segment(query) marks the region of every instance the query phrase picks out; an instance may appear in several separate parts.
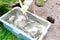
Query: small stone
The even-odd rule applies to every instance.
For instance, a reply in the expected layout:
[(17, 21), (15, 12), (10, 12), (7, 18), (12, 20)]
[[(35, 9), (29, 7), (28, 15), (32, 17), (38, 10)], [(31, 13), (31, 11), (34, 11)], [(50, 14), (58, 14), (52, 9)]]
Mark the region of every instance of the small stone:
[(55, 23), (55, 19), (49, 16), (48, 18), (47, 16), (47, 20), (52, 23)]
[(60, 20), (60, 15), (59, 18)]
[(60, 1), (59, 0), (56, 4), (56, 5), (60, 5)]
[(44, 2), (47, 2), (49, 0), (44, 0)]

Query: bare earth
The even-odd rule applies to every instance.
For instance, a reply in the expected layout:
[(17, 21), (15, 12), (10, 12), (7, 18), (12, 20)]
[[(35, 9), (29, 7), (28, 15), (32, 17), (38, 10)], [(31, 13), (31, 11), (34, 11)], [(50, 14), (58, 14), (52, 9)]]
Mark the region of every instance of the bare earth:
[(46, 19), (49, 15), (50, 16), (54, 18), (55, 19), (55, 23), (51, 25), (51, 26), (47, 34), (43, 40), (60, 40), (60, 0), (48, 0), (43, 7), (39, 7), (35, 6), (36, 11), (35, 12), (36, 14)]

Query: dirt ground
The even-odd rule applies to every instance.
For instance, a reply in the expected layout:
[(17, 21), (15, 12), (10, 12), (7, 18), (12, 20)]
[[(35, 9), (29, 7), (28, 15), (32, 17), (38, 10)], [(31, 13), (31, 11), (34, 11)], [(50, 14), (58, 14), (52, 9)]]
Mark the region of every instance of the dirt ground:
[(35, 6), (35, 11), (36, 9), (35, 13), (40, 16), (46, 19), (49, 15), (50, 16), (54, 18), (55, 19), (55, 23), (51, 25), (51, 26), (47, 34), (43, 40), (60, 40), (60, 0), (46, 0), (48, 1), (44, 3), (46, 4), (42, 7), (39, 7)]

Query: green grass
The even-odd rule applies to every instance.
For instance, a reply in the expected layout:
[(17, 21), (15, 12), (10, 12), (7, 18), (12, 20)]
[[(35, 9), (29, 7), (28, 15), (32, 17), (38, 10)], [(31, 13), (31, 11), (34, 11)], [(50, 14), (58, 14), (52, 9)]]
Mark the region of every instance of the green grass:
[(0, 4), (0, 16), (1, 16), (7, 12), (8, 11), (9, 11), (7, 7), (8, 7), (8, 4)]
[(39, 6), (43, 6), (44, 4), (44, 0), (36, 0), (36, 5)]
[(17, 1), (15, 0), (0, 0), (0, 4), (1, 2), (4, 3), (8, 3), (12, 2), (15, 3)]
[[(0, 40), (24, 40), (22, 38), (18, 38), (9, 31), (8, 30), (4, 28), (3, 24), (0, 22)], [(16, 0), (0, 0), (0, 16), (1, 16), (10, 10), (9, 8), (12, 8), (10, 4), (13, 3), (15, 3)]]
[(12, 6), (11, 8), (12, 4), (16, 2), (16, 0), (11, 1), (13, 0), (0, 0), (0, 16), (1, 16), (7, 12), (12, 8)]
[(11, 32), (4, 28), (3, 24), (0, 22), (0, 40), (22, 40), (22, 38), (20, 38), (20, 39), (13, 35)]

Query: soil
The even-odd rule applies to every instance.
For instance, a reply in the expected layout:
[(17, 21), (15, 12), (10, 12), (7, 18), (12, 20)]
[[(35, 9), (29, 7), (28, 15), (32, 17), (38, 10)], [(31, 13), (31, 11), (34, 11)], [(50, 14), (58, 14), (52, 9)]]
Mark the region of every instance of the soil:
[(36, 14), (41, 17), (45, 19), (49, 16), (53, 17), (55, 19), (55, 23), (51, 25), (50, 29), (49, 29), (47, 34), (43, 40), (60, 40), (60, 0), (48, 0), (48, 1), (44, 3), (46, 4), (42, 7), (39, 7), (35, 6), (35, 14)]

